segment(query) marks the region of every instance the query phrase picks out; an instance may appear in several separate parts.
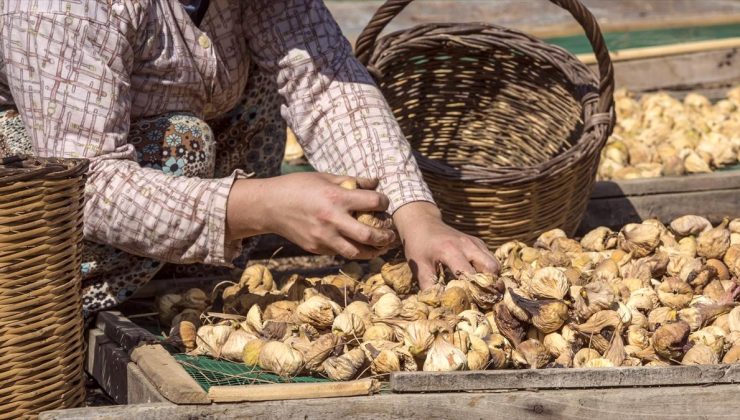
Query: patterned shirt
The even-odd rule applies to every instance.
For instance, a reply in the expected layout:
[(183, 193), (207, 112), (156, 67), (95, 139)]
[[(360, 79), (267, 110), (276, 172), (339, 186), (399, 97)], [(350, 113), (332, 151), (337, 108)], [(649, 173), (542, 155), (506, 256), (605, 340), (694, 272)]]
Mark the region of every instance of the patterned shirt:
[(380, 179), (380, 190), (391, 199), (390, 213), (409, 201), (433, 201), (404, 137), (385, 100), (362, 65), (354, 58), (349, 44), (321, 0), (212, 0), (200, 25), (196, 27), (178, 0), (0, 0), (0, 104), (13, 104), (18, 108), (38, 156), (83, 157), (92, 160), (86, 189), (85, 238), (112, 245), (124, 251), (169, 262), (229, 265), (240, 249), (240, 241), (225, 242), (225, 207), (232, 183), (244, 174), (238, 171), (224, 179), (177, 178), (136, 164), (134, 147), (127, 143), (128, 121), (175, 111), (188, 111), (203, 119), (221, 115), (235, 106), (245, 89), (250, 59), (273, 74), (286, 103), (281, 112), (303, 146), (310, 163), (319, 171)]

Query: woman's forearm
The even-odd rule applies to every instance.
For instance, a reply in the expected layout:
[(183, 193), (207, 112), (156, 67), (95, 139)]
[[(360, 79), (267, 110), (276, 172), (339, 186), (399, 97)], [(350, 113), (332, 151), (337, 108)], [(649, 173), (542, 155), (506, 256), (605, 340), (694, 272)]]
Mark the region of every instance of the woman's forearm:
[(351, 46), (321, 0), (256, 0), (245, 4), (244, 25), (253, 59), (275, 76), (280, 92), (285, 99), (284, 117), (295, 133), (312, 165), (319, 171), (375, 179), (379, 181), (378, 190), (390, 199), (389, 213), (408, 203), (433, 200), (431, 194), (412, 155), (411, 149), (382, 94), (363, 65), (353, 56)]
[(267, 222), (267, 210), (270, 206), (266, 203), (265, 190), (267, 182), (261, 179), (242, 179), (234, 182), (230, 191), (227, 203), (226, 220), (226, 240), (227, 242), (261, 234), (268, 233)]

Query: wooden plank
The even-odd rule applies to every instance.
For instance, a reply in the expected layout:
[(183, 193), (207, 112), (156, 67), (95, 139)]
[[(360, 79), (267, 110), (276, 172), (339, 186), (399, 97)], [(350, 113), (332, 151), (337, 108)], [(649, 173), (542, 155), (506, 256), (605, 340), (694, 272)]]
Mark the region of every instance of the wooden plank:
[(553, 369), (503, 370), (460, 372), (398, 372), (391, 374), (390, 384), (392, 392), (441, 392), (502, 390), (509, 389), (550, 389), (618, 387), (715, 384), (740, 382), (740, 365), (716, 365), (700, 366), (675, 366), (656, 368), (634, 367), (598, 368), (584, 369)]
[[(690, 28), (708, 26), (724, 25), (740, 23), (740, 14), (730, 14), (728, 15), (714, 15), (683, 17), (685, 16), (679, 16), (667, 19), (664, 17), (649, 17), (643, 20), (628, 20), (616, 22), (606, 21), (604, 18), (600, 23), (600, 27), (603, 33), (612, 32), (626, 32), (652, 30), (679, 28)], [(580, 35), (583, 35), (583, 29), (574, 22), (536, 27), (530, 26), (519, 29), (538, 38), (549, 38)]]
[(326, 420), (336, 418), (369, 419), (394, 419), (413, 418), (438, 419), (476, 418), (498, 420), (565, 419), (596, 418), (600, 420), (621, 420), (638, 418), (695, 419), (726, 419), (736, 417), (740, 409), (740, 385), (703, 386), (650, 388), (628, 388), (576, 390), (527, 391), (492, 393), (381, 394), (368, 397), (351, 397), (340, 400), (327, 399), (219, 404), (208, 406), (168, 406), (160, 404), (131, 406), (97, 407), (48, 412), (41, 415), (42, 420), (117, 418), (134, 418), (138, 420), (147, 420), (175, 418), (217, 418), (225, 420), (247, 418), (279, 419), (294, 418)]
[(161, 345), (143, 345), (136, 348), (131, 352), (131, 359), (155, 387), (164, 398), (176, 404), (207, 404), (211, 402), (207, 394), (200, 386)]
[(615, 198), (627, 196), (633, 196), (675, 193), (698, 192), (719, 189), (740, 189), (740, 171), (728, 171), (675, 177), (664, 177), (645, 179), (639, 179), (623, 181), (600, 181), (595, 183), (591, 198)]
[(160, 344), (151, 344), (160, 341), (157, 337), (130, 321), (118, 312), (100, 312), (96, 320), (98, 329), (102, 330), (108, 338), (120, 346), (121, 351), (129, 354), (131, 359), (161, 395), (169, 401), (179, 404), (206, 404), (210, 403), (206, 393), (200, 386)]
[(94, 378), (106, 394), (112, 398), (117, 404), (137, 404), (159, 402), (167, 402), (145, 376), (138, 367), (120, 347), (97, 328), (91, 328), (88, 333), (88, 352), (85, 369), (88, 374)]
[(111, 339), (115, 342), (125, 351), (129, 353), (141, 343), (157, 343), (159, 340), (155, 335), (133, 323), (118, 312), (112, 311), (104, 311), (97, 314), (96, 323), (97, 328), (101, 330)]
[(126, 379), (127, 377), (127, 404), (141, 404), (156, 403), (160, 402), (164, 403), (171, 404), (156, 388), (148, 379), (135, 363), (129, 362), (127, 365)]
[(598, 226), (605, 226), (613, 228), (618, 228), (628, 223), (638, 222), (647, 219), (656, 218), (666, 223), (680, 216), (688, 214), (697, 214), (705, 217), (714, 223), (718, 223), (723, 217), (740, 218), (740, 189), (724, 189), (702, 192), (676, 193), (596, 199), (589, 200), (584, 217), (577, 231), (577, 235), (581, 235)]
[(94, 328), (88, 332), (88, 342), (86, 364), (85, 370), (93, 377), (104, 391), (109, 396), (118, 404), (128, 404), (128, 382), (127, 365), (131, 362), (128, 354), (109, 338), (100, 329)]
[(236, 386), (214, 386), (209, 389), (208, 396), (213, 402), (234, 402), (290, 400), (345, 397), (371, 395), (379, 390), (379, 382), (373, 379), (364, 379), (355, 381), (341, 382), (305, 383), (271, 384)]
[[(734, 49), (740, 47), (740, 37), (722, 39), (682, 43), (678, 44), (665, 45), (649, 47), (624, 49), (610, 52), (610, 56), (613, 62), (617, 62), (674, 55), (689, 54), (711, 50)], [(578, 54), (577, 56), (584, 64), (594, 64), (597, 62), (593, 52), (586, 54)]]
[[(677, 90), (695, 89), (702, 86), (725, 85), (740, 82), (740, 48), (736, 47), (664, 57), (654, 57), (637, 60), (614, 62), (616, 88), (626, 88), (634, 91)], [(590, 65), (592, 71), (597, 72), (596, 65)]]

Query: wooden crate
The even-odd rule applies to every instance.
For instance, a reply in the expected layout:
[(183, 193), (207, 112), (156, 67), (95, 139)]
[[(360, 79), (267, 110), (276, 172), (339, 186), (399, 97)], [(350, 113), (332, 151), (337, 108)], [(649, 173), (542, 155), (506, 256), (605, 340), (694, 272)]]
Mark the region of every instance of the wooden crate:
[[(687, 214), (703, 215), (715, 224), (725, 217), (740, 217), (740, 169), (705, 174), (622, 181), (606, 181), (596, 182), (587, 210), (578, 233), (582, 234), (600, 225), (618, 228), (627, 223), (653, 218), (668, 222), (676, 217)], [(617, 86), (639, 93), (662, 90), (679, 97), (693, 90), (714, 99), (718, 99), (724, 96), (729, 87), (740, 84), (740, 38), (732, 38), (724, 40), (622, 51), (614, 56), (615, 73)], [(590, 56), (582, 56), (583, 61), (591, 60)]]
[[(457, 418), (461, 416), (492, 419), (577, 418), (596, 416), (603, 420), (643, 417), (725, 419), (740, 411), (740, 399), (735, 397), (740, 390), (740, 365), (684, 366), (637, 368), (513, 370), (440, 373), (422, 372), (392, 374), (385, 392), (373, 394), (376, 389), (367, 387), (368, 380), (351, 383), (304, 384), (291, 388), (281, 385), (255, 385), (250, 387), (220, 387), (217, 393), (206, 393), (182, 368), (173, 357), (156, 342), (157, 338), (118, 313), (106, 312), (99, 315), (95, 328), (90, 331), (87, 370), (116, 402), (125, 406), (84, 408), (43, 413), (41, 419), (135, 418), (139, 420), (171, 418), (240, 418), (249, 417), (272, 418), (335, 418), (342, 417), (376, 419), (420, 417), (437, 418)], [(319, 390), (325, 398), (306, 398)]]
[(723, 217), (740, 217), (740, 170), (678, 177), (668, 177), (622, 181), (602, 181), (596, 183), (583, 220), (579, 228), (578, 234), (583, 234), (598, 226), (607, 226), (613, 228), (621, 228), (624, 224), (655, 218), (667, 223), (677, 217), (687, 214), (702, 215), (714, 223), (720, 222)]
[(377, 382), (369, 379), (339, 383), (319, 383), (230, 386), (212, 386), (207, 393), (183, 368), (180, 364), (160, 343), (160, 339), (150, 332), (134, 323), (118, 312), (101, 312), (97, 317), (95, 328), (88, 331), (88, 350), (86, 370), (117, 404), (138, 404), (156, 402), (166, 402), (183, 405), (207, 404), (238, 401), (259, 401), (297, 399), (320, 397), (324, 398), (342, 396), (369, 395), (377, 389)]

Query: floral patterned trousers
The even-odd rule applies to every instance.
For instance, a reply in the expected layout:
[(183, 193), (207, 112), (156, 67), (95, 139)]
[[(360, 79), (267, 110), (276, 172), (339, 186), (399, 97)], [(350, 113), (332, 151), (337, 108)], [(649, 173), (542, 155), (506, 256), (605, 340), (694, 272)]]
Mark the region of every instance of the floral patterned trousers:
[[(207, 122), (185, 113), (175, 113), (132, 121), (128, 139), (137, 151), (137, 158), (141, 166), (161, 170), (168, 175), (206, 178), (225, 177), (238, 168), (259, 177), (278, 176), (284, 151), (286, 127), (279, 113), (281, 101), (273, 82), (254, 66), (250, 74), (246, 95), (236, 108), (223, 117)], [(98, 311), (108, 309), (124, 301), (165, 267), (166, 277), (188, 277), (205, 272), (215, 273), (219, 268), (200, 265), (165, 265), (158, 261), (129, 254), (110, 246), (84, 241), (82, 258), (83, 308), (86, 316)], [(0, 108), (0, 156), (16, 154), (33, 154), (32, 145), (19, 114), (14, 107)], [(234, 262), (238, 266), (244, 266), (248, 253), (254, 246), (256, 239), (245, 242), (244, 253)]]

